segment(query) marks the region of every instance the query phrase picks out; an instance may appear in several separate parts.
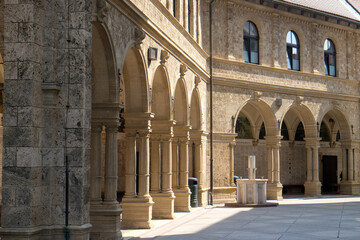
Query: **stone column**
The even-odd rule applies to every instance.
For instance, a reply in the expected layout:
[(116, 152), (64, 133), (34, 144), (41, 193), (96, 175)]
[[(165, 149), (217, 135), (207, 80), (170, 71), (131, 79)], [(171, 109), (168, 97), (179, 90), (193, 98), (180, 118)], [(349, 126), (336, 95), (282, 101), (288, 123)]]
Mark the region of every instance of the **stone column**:
[(172, 183), (173, 189), (178, 188), (179, 188), (179, 164), (178, 143), (178, 139), (174, 138), (173, 137), (172, 146)]
[(307, 160), (306, 168), (307, 166), (306, 171), (307, 169), (306, 174), (306, 176), (307, 182), (311, 182), (313, 179), (313, 170), (312, 172), (313, 163), (311, 162), (313, 162), (312, 158), (313, 160), (312, 148), (310, 147), (306, 147), (307, 151), (307, 157), (306, 162)]
[(343, 150), (342, 171), (342, 180), (340, 184), (340, 193), (343, 194), (359, 194), (360, 192), (360, 185), (357, 180), (356, 177), (356, 169), (357, 155), (355, 150), (359, 144), (359, 141), (353, 140), (345, 140), (341, 142), (341, 145)]
[(180, 145), (179, 148), (179, 189), (173, 189), (176, 197), (175, 202), (175, 211), (186, 212), (190, 212), (190, 196), (191, 192), (188, 186), (188, 167), (189, 157), (188, 152), (189, 134), (190, 126), (178, 126), (175, 134), (180, 137), (179, 138)]
[(101, 196), (102, 174), (101, 160), (102, 156), (101, 135), (102, 129), (102, 125), (97, 125), (99, 126), (93, 126), (91, 130), (91, 171), (90, 180), (91, 178), (90, 185), (90, 207), (97, 204), (101, 204), (102, 200)]
[(158, 135), (152, 134), (151, 137), (151, 156), (150, 160), (151, 172), (151, 184), (150, 182), (151, 190), (151, 196), (155, 193), (160, 192), (160, 140)]
[(149, 192), (149, 171), (150, 167), (149, 154), (149, 144), (150, 132), (147, 130), (141, 130), (143, 131), (139, 131), (139, 142), (140, 140), (139, 149), (139, 183), (138, 190), (139, 188), (138, 197), (143, 198), (151, 198)]
[(267, 185), (267, 198), (270, 199), (277, 200), (281, 200), (283, 199), (282, 194), (282, 185), (280, 181), (280, 156), (279, 151), (280, 149), (282, 136), (265, 136), (267, 147), (268, 169), (268, 174), (269, 182)]
[(354, 177), (353, 170), (354, 170), (353, 167), (354, 160), (353, 157), (353, 148), (351, 147), (347, 149), (348, 151), (348, 167), (347, 171), (348, 175), (348, 181), (351, 182), (354, 180), (353, 175)]
[[(149, 192), (149, 167), (150, 163), (149, 158), (149, 135), (151, 131), (150, 119), (153, 118), (153, 114), (149, 113), (125, 113), (124, 116), (126, 123), (125, 131), (127, 140), (126, 167), (126, 192), (121, 204), (123, 209), (122, 220), (122, 225), (126, 228), (152, 228), (152, 212), (153, 202)], [(138, 178), (138, 193), (136, 193), (136, 176), (137, 168), (139, 173)], [(135, 143), (139, 140), (139, 144)], [(137, 157), (137, 152), (138, 154), (138, 160)]]
[(105, 174), (104, 178), (105, 178), (104, 200), (104, 204), (118, 204), (117, 199), (117, 183), (118, 175), (117, 177), (118, 167), (118, 152), (117, 135), (118, 125), (106, 125), (106, 135), (105, 158)]
[(125, 188), (125, 198), (129, 198), (136, 197), (136, 144), (136, 131), (132, 131), (126, 130), (126, 152), (125, 175), (126, 173), (125, 179), (126, 183)]
[(317, 196), (321, 195), (321, 188), (322, 184), (319, 180), (319, 163), (318, 150), (320, 146), (320, 142), (321, 138), (306, 138), (304, 139), (306, 143), (306, 148), (308, 149), (307, 156), (307, 180), (304, 185), (305, 187), (305, 195), (308, 196)]
[(230, 186), (235, 186), (234, 179), (234, 154), (235, 138), (234, 141), (229, 144), (230, 150), (230, 171), (229, 175), (231, 176), (229, 176), (230, 182)]
[(273, 183), (273, 178), (274, 180), (273, 173), (273, 155), (272, 148), (270, 144), (268, 144), (266, 148), (267, 148), (267, 155), (268, 171), (268, 184)]

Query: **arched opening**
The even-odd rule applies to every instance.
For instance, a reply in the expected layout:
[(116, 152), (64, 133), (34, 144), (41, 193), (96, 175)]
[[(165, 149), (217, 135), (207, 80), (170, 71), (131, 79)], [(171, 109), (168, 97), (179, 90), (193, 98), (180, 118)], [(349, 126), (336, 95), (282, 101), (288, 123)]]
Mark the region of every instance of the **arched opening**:
[(321, 119), (320, 134), (322, 144), (321, 145), (319, 151), (320, 156), (321, 156), (319, 168), (320, 172), (320, 180), (322, 184), (322, 194), (335, 194), (341, 192), (341, 187), (342, 181), (347, 182), (351, 182), (356, 174), (354, 173), (356, 166), (356, 160), (354, 155), (356, 150), (352, 143), (349, 123), (344, 114), (341, 110), (334, 108), (325, 113)]
[(307, 148), (308, 140), (306, 139), (317, 139), (317, 133), (315, 120), (310, 110), (305, 105), (294, 105), (285, 113), (281, 126), (281, 133), (283, 137), (282, 141), (280, 154), (281, 164), (281, 181), (283, 185), (283, 194), (301, 194), (305, 193), (305, 189), (304, 185), (307, 180), (307, 161), (309, 148)]
[(234, 148), (234, 176), (247, 177), (248, 160), (246, 159), (251, 155), (256, 155), (257, 176), (266, 178), (268, 169), (267, 158), (267, 140), (264, 140), (269, 136), (276, 136), (276, 121), (271, 109), (267, 104), (261, 101), (250, 101), (241, 108), (238, 114), (235, 122), (234, 131), (237, 134), (235, 138), (236, 144)]

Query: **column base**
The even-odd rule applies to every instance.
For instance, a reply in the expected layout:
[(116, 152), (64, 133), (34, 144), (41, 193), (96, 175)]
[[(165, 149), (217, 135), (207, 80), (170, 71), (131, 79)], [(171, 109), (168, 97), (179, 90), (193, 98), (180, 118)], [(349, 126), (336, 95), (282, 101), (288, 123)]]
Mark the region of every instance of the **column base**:
[(282, 191), (283, 187), (281, 183), (268, 183), (267, 186), (266, 195), (267, 193), (267, 200), (283, 200), (283, 198)]
[(321, 196), (321, 186), (322, 186), (321, 182), (317, 181), (318, 182), (305, 182), (304, 186), (305, 188), (305, 196), (312, 196), (310, 197), (317, 196)]
[(190, 212), (191, 207), (190, 206), (190, 197), (191, 193), (189, 188), (188, 187), (184, 189), (174, 189), (174, 193), (176, 197), (175, 200), (175, 211), (178, 212)]
[(205, 189), (200, 188), (198, 191), (198, 203), (199, 207), (204, 207), (208, 205), (208, 190), (207, 188)]
[(152, 216), (152, 208), (154, 203), (151, 197), (147, 198), (129, 197), (124, 197), (121, 204), (122, 208), (122, 229), (149, 229), (153, 227), (152, 220), (151, 222)]
[(172, 192), (160, 193), (150, 193), (154, 202), (154, 204), (152, 210), (152, 217), (155, 219), (174, 219), (174, 209), (175, 197), (173, 192), (171, 191)]
[[(50, 226), (42, 226), (27, 228), (0, 228), (0, 234), (1, 240), (37, 240), (41, 239), (64, 240), (64, 226), (60, 225), (54, 225)], [(78, 226), (69, 226), (68, 228), (70, 231), (71, 240), (88, 240), (90, 236), (90, 230), (92, 226), (91, 224), (85, 224)]]
[(93, 226), (91, 230), (90, 236), (92, 240), (100, 240), (104, 239), (115, 240), (122, 240), (122, 235), (120, 230), (121, 228), (120, 213), (121, 215), (122, 210), (119, 203), (111, 205), (104, 205), (106, 204), (98, 205), (98, 204), (90, 206), (90, 220)]
[(340, 185), (340, 194), (353, 195), (355, 195), (360, 194), (360, 184), (356, 182), (341, 182)]

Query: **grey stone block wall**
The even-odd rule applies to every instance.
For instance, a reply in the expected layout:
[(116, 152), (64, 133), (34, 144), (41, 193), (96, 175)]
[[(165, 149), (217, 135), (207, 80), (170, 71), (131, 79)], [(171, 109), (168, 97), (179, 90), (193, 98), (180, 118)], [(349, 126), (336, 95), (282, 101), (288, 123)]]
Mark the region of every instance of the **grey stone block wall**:
[(4, 40), (6, 45), (4, 57), (6, 70), (5, 77), (3, 173), (2, 228), (32, 227), (64, 224), (64, 207), (65, 160), (66, 156), (70, 165), (70, 210), (69, 223), (74, 226), (89, 223), (89, 167), (91, 96), (91, 31), (92, 1), (59, 0), (35, 1), (15, 0), (17, 1), (5, 1), (4, 27), (7, 33)]

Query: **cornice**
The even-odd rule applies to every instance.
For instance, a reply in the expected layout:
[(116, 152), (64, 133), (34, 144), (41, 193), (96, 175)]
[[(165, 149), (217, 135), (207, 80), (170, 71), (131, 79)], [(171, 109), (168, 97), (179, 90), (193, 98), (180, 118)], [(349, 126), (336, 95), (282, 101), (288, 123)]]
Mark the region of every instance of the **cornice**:
[[(160, 29), (145, 15), (129, 0), (107, 0), (111, 5), (124, 15), (137, 26), (141, 28), (144, 32), (162, 47), (170, 53), (172, 54), (172, 56), (181, 62), (186, 64), (193, 72), (200, 76), (204, 80), (209, 78), (209, 75), (206, 70), (202, 67), (193, 59), (179, 46), (166, 34)], [(180, 27), (176, 25), (180, 25), (182, 29), (178, 29), (182, 34), (188, 41), (190, 40), (195, 47), (202, 56), (207, 59), (208, 55), (189, 34), (185, 30), (175, 18), (171, 17), (167, 19), (169, 19), (175, 27), (180, 28)], [(162, 4), (157, 0), (151, 0), (158, 7), (160, 6), (156, 3)], [(168, 12), (168, 10), (163, 6), (166, 11), (163, 12)]]
[(360, 96), (349, 95), (329, 92), (317, 90), (290, 87), (278, 85), (253, 82), (245, 80), (216, 75), (214, 75), (214, 84), (222, 86), (235, 87), (254, 90), (254, 89), (265, 92), (271, 92), (283, 94), (292, 95), (299, 96), (297, 95), (319, 98), (333, 99), (346, 101), (353, 102), (360, 102)]
[(359, 80), (348, 79), (323, 75), (306, 72), (298, 71), (294, 71), (286, 69), (280, 68), (271, 67), (262, 65), (246, 63), (241, 61), (237, 60), (218, 58), (214, 57), (214, 65), (217, 61), (218, 63), (236, 65), (244, 67), (252, 68), (262, 70), (277, 72), (286, 74), (293, 75), (303, 76), (311, 78), (325, 79), (331, 81), (341, 81), (346, 83), (359, 84)]

